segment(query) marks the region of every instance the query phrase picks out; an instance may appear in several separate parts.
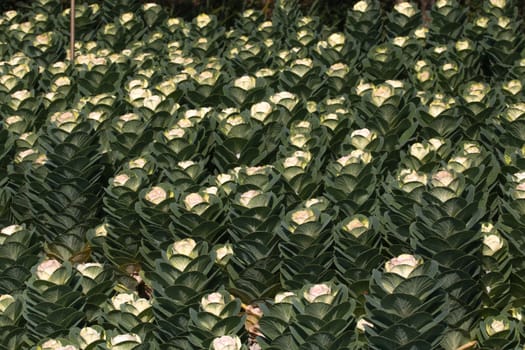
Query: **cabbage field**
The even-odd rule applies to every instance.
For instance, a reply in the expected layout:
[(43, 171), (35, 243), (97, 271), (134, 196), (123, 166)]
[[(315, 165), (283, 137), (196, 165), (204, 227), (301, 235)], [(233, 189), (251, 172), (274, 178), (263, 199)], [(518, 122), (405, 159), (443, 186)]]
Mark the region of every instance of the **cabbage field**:
[(73, 58), (69, 52), (70, 11), (58, 0), (38, 0), (0, 14), (0, 350), (132, 350), (334, 350), (525, 349), (525, 31), (516, 0), (484, 0), (474, 9), (452, 0), (437, 0), (427, 12), (414, 3), (400, 1), (387, 11), (378, 0), (354, 1), (341, 26), (302, 13), (296, 0), (277, 0), (273, 11), (244, 10), (229, 28), (213, 14), (201, 14), (190, 20), (170, 17), (169, 11), (158, 4), (124, 0), (77, 1), (75, 15), (76, 40)]

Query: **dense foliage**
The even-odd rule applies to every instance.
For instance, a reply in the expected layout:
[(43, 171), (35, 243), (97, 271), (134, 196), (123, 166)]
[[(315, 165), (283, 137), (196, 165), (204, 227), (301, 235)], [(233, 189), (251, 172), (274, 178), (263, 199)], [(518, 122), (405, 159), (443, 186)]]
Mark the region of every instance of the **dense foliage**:
[(454, 0), (436, 0), (425, 21), (417, 5), (402, 1), (385, 14), (377, 0), (357, 1), (345, 15), (344, 31), (333, 31), (316, 17), (303, 16), (295, 0), (278, 1), (269, 22), (260, 10), (245, 10), (230, 29), (221, 26), (215, 16), (202, 14), (189, 21), (171, 17), (160, 5), (118, 0), (106, 0), (100, 5), (79, 2), (76, 13), (77, 37), (75, 61), (67, 60), (69, 12), (55, 13), (59, 0), (35, 0), (25, 9), (3, 12), (0, 22), (0, 349), (204, 349), (227, 350), (254, 349), (446, 349), (521, 349), (525, 347), (525, 89), (525, 44), (517, 5), (510, 0), (485, 0), (475, 17)]
[[(242, 11), (249, 9), (261, 10), (266, 19), (270, 19), (276, 2), (275, 0), (158, 0), (148, 1), (144, 0), (133, 0), (142, 3), (150, 2), (160, 4), (171, 17), (179, 17), (189, 20), (201, 13), (214, 14), (221, 25), (231, 25)], [(351, 9), (357, 0), (298, 0), (297, 3), (304, 15), (315, 15), (323, 24), (342, 30), (344, 25), (347, 11)], [(467, 16), (472, 17), (482, 13), (482, 1), (476, 0), (458, 0), (458, 3), (466, 8)], [(0, 5), (0, 11), (24, 8), (30, 6), (33, 0), (1, 0)], [(423, 20), (429, 20), (427, 14), (435, 0), (417, 0), (415, 2), (423, 12)], [(399, 0), (377, 0), (383, 11), (391, 11), (393, 7)], [(516, 1), (519, 17), (523, 18), (525, 14), (525, 1)], [(61, 0), (61, 6), (54, 11), (61, 11), (70, 6), (70, 0)], [(81, 0), (87, 4), (101, 3), (105, 0)], [(125, 13), (128, 4), (121, 10)], [(92, 28), (98, 29), (99, 23)]]

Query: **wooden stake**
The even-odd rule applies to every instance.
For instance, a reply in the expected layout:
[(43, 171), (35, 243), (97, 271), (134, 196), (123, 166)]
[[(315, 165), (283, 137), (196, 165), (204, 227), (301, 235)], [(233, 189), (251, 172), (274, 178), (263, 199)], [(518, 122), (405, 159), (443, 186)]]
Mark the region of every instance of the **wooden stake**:
[(70, 11), (70, 60), (74, 65), (74, 61), (75, 55), (74, 57), (75, 51), (75, 0), (71, 0)]
[(456, 349), (457, 350), (466, 350), (471, 348), (477, 345), (478, 344), (477, 341), (470, 341), (472, 342), (467, 343)]

